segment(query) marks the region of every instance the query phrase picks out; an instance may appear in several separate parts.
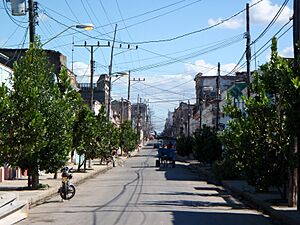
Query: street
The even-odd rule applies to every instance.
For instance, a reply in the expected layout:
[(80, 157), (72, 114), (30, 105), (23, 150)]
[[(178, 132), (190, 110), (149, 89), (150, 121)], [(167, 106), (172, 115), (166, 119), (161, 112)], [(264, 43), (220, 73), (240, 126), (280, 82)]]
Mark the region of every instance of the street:
[(106, 173), (89, 180), (77, 187), (77, 192), (74, 198), (69, 201), (63, 201), (57, 196), (36, 207), (30, 209), (30, 213), (28, 218), (18, 223), (19, 225), (32, 224), (48, 224), (63, 225), (70, 224), (95, 225), (99, 224), (110, 225), (160, 225), (167, 225), (171, 224), (178, 225), (259, 225), (275, 224), (268, 217), (257, 211), (250, 209), (228, 194), (225, 190), (212, 184), (208, 184), (187, 168), (187, 164), (176, 162), (176, 168), (169, 167), (165, 168), (156, 168), (155, 165), (157, 150), (150, 146), (146, 146), (140, 150), (139, 154), (134, 157), (125, 160), (124, 165), (116, 167)]

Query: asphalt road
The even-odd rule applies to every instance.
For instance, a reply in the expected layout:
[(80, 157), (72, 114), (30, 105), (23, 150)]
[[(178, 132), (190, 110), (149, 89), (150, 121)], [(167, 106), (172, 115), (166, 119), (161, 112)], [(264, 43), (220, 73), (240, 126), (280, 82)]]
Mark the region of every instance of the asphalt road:
[(18, 225), (30, 224), (31, 225), (36, 224), (41, 225), (45, 224), (64, 225), (96, 225), (100, 224), (107, 225), (167, 225), (171, 224), (176, 225), (269, 225), (273, 224), (270, 218), (257, 211), (250, 209), (235, 199), (220, 187), (207, 183), (198, 176), (188, 169), (186, 164), (182, 163), (177, 163), (175, 168), (170, 167), (166, 168), (155, 168), (155, 156), (158, 152), (150, 146), (147, 148), (143, 148), (137, 156), (127, 159), (123, 166), (116, 167), (106, 173), (89, 180), (77, 188), (77, 192), (74, 198), (69, 201), (61, 201), (59, 196), (53, 198), (38, 206), (31, 209), (29, 216), (26, 220), (21, 221)]

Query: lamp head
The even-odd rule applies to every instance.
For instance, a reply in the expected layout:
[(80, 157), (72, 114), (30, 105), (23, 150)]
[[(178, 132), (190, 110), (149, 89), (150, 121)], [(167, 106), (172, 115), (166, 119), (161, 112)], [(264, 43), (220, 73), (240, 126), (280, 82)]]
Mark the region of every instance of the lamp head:
[(91, 30), (95, 29), (94, 28), (94, 25), (92, 24), (79, 24), (77, 25), (74, 26), (78, 29)]

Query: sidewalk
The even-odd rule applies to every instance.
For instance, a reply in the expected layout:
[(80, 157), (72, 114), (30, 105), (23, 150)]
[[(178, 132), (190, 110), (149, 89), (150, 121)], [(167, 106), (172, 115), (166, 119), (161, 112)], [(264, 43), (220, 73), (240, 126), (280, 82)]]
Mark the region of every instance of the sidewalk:
[[(53, 195), (57, 194), (57, 191), (61, 184), (61, 180), (60, 173), (58, 173), (57, 179), (53, 179), (54, 174), (48, 174), (42, 173), (39, 177), (41, 184), (46, 184), (50, 186), (46, 189), (34, 190), (26, 190), (27, 184), (27, 176), (21, 179), (11, 180), (6, 180), (0, 184), (0, 196), (8, 192), (12, 194), (15, 194), (19, 201), (23, 201), (23, 200), (28, 202), (29, 208), (43, 201), (49, 197)], [(92, 168), (85, 171), (87, 172), (74, 172), (72, 181), (76, 186), (83, 182), (87, 179), (97, 175), (101, 173), (105, 173), (107, 171), (112, 168), (112, 165), (107, 166), (105, 165), (99, 165), (99, 160), (95, 160), (92, 164)], [(76, 170), (76, 165), (72, 167)]]
[(287, 225), (300, 225), (300, 212), (296, 211), (296, 207), (288, 207), (287, 204), (275, 200), (280, 200), (280, 194), (276, 191), (272, 191), (269, 193), (256, 193), (255, 188), (247, 184), (247, 182), (243, 180), (227, 180), (219, 182), (213, 179), (213, 177), (210, 168), (200, 166), (200, 163), (195, 160), (184, 160), (189, 163), (189, 168), (194, 171), (204, 176), (207, 181), (222, 186), (227, 190), (231, 192), (233, 196), (241, 198), (252, 207), (256, 208), (257, 210), (262, 211), (269, 216), (275, 220)]

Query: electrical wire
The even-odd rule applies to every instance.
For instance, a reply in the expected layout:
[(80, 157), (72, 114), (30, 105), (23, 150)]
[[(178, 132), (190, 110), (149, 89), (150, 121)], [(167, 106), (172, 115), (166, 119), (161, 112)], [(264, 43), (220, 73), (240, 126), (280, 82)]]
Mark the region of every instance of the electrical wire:
[(3, 1), (3, 5), (6, 13), (12, 22), (16, 25), (22, 28), (26, 29), (26, 26), (23, 26), (18, 23), (25, 23), (27, 22), (17, 20), (10, 15), (9, 10), (7, 4), (8, 3), (4, 0)]
[[(265, 42), (265, 44), (260, 47), (253, 56), (251, 60), (251, 62), (253, 61), (264, 52), (271, 47), (271, 44), (268, 44), (272, 41), (273, 37), (275, 37), (289, 24), (292, 20), (291, 18), (287, 23), (282, 26), (269, 40)], [(293, 26), (291, 26), (286, 30), (281, 34), (281, 35), (277, 37), (278, 40), (288, 32)], [(246, 66), (246, 62), (243, 63), (243, 64), (234, 71), (232, 71), (233, 73), (240, 70)]]
[[(154, 40), (135, 42), (134, 43), (126, 42), (129, 44), (139, 45), (144, 44), (155, 43), (168, 42), (183, 38), (194, 34), (209, 30), (218, 26), (219, 26), (228, 21), (239, 15), (245, 11), (245, 9), (243, 9), (231, 16), (213, 25), (209, 26), (208, 27), (197, 30), (174, 37), (165, 39)], [(252, 7), (258, 4), (264, 0), (261, 0), (255, 3), (248, 7)]]
[[(206, 49), (199, 51), (194, 52), (186, 55), (184, 55), (178, 58), (174, 58), (166, 56), (159, 54), (157, 54), (161, 56), (169, 59), (169, 60), (157, 63), (146, 65), (138, 68), (130, 69), (130, 71), (134, 72), (148, 70), (154, 68), (161, 67), (165, 66), (170, 65), (177, 62), (186, 63), (188, 62), (183, 61), (192, 58), (197, 57), (204, 54), (213, 52), (214, 51), (219, 50), (223, 48), (227, 47), (231, 45), (239, 42), (244, 39), (244, 35), (243, 37), (233, 39), (233, 40), (220, 43), (214, 46), (211, 46)], [(152, 52), (153, 53), (152, 51), (141, 48), (138, 49), (140, 49), (148, 52)]]
[(285, 0), (281, 6), (278, 11), (270, 22), (260, 35), (251, 43), (251, 45), (255, 44), (258, 40), (262, 38), (275, 23), (276, 21), (279, 17), (285, 7), (289, 1), (290, 0)]
[(65, 0), (65, 2), (71, 13), (76, 20), (78, 24), (79, 23), (80, 23), (78, 18), (75, 13), (74, 13), (67, 0)]
[[(174, 3), (167, 5), (164, 6), (156, 9), (145, 12), (131, 17), (125, 18), (124, 21), (135, 19), (152, 13), (168, 8), (172, 7), (173, 6), (181, 3), (186, 1), (188, 0), (182, 0), (178, 1)], [(117, 24), (123, 21), (121, 20), (117, 20), (119, 21), (116, 21), (112, 23), (111, 22), (108, 24), (103, 25), (104, 27), (107, 26), (114, 24)], [(101, 0), (98, 1), (101, 2), (101, 5), (104, 10), (104, 7)], [(106, 10), (105, 13), (107, 16)]]

